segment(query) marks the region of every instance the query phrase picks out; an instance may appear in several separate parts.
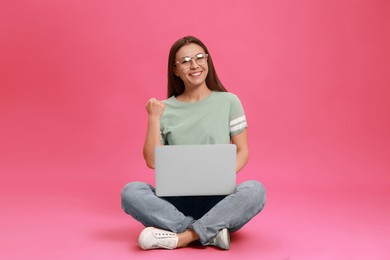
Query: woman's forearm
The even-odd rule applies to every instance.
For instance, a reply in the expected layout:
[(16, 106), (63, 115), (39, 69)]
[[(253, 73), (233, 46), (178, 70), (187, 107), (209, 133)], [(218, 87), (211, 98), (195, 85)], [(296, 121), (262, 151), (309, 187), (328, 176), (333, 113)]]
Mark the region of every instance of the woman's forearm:
[(246, 128), (244, 131), (243, 131), (239, 134), (233, 136), (232, 139), (232, 143), (236, 145), (237, 150), (236, 159), (236, 173), (237, 173), (245, 166), (248, 161), (249, 156), (248, 141), (248, 137), (247, 139), (248, 133)]
[(149, 116), (148, 119), (148, 123), (146, 137), (144, 145), (143, 154), (145, 160), (148, 167), (154, 169), (155, 163), (155, 148), (157, 145), (161, 145), (160, 136), (160, 121), (159, 117), (155, 116)]
[(249, 156), (248, 149), (241, 149), (237, 151), (236, 160), (236, 173), (237, 173), (247, 164)]

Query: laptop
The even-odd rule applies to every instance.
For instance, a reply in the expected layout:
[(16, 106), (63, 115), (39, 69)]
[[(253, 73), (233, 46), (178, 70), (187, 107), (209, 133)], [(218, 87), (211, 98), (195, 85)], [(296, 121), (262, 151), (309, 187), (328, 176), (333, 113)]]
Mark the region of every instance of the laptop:
[(156, 146), (155, 151), (155, 167), (156, 195), (160, 197), (169, 196), (200, 196), (227, 195), (233, 193), (236, 188), (236, 146), (232, 144), (216, 144), (212, 145), (174, 145)]

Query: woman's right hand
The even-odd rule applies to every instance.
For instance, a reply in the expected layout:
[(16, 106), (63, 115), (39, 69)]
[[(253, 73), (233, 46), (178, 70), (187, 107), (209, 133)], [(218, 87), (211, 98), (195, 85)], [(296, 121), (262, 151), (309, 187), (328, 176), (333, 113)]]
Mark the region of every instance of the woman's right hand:
[(145, 106), (149, 116), (155, 116), (159, 118), (161, 117), (163, 113), (165, 108), (165, 104), (161, 101), (160, 101), (155, 98), (150, 98), (152, 99), (149, 99)]

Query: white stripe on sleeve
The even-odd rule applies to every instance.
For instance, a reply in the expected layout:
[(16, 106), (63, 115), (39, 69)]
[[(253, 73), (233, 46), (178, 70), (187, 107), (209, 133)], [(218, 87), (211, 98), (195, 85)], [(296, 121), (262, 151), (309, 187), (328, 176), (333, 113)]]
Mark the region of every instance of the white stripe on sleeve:
[(242, 116), (230, 121), (230, 126), (237, 125), (235, 124), (241, 123), (246, 121), (246, 118), (244, 114), (243, 116)]
[(243, 122), (230, 128), (230, 132), (234, 132), (243, 128), (247, 127), (247, 125), (246, 121)]

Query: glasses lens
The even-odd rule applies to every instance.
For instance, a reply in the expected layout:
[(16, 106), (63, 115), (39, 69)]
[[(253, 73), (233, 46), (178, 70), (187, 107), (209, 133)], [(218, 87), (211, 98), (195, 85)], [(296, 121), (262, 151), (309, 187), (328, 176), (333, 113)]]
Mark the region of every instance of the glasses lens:
[(186, 69), (190, 68), (191, 66), (191, 61), (193, 58), (195, 62), (199, 65), (205, 65), (207, 62), (208, 54), (200, 53), (192, 57), (184, 57), (176, 62), (176, 63), (180, 65), (181, 68)]
[(196, 62), (198, 65), (202, 65), (206, 64), (207, 60), (207, 55), (202, 53), (198, 54), (194, 57)]

